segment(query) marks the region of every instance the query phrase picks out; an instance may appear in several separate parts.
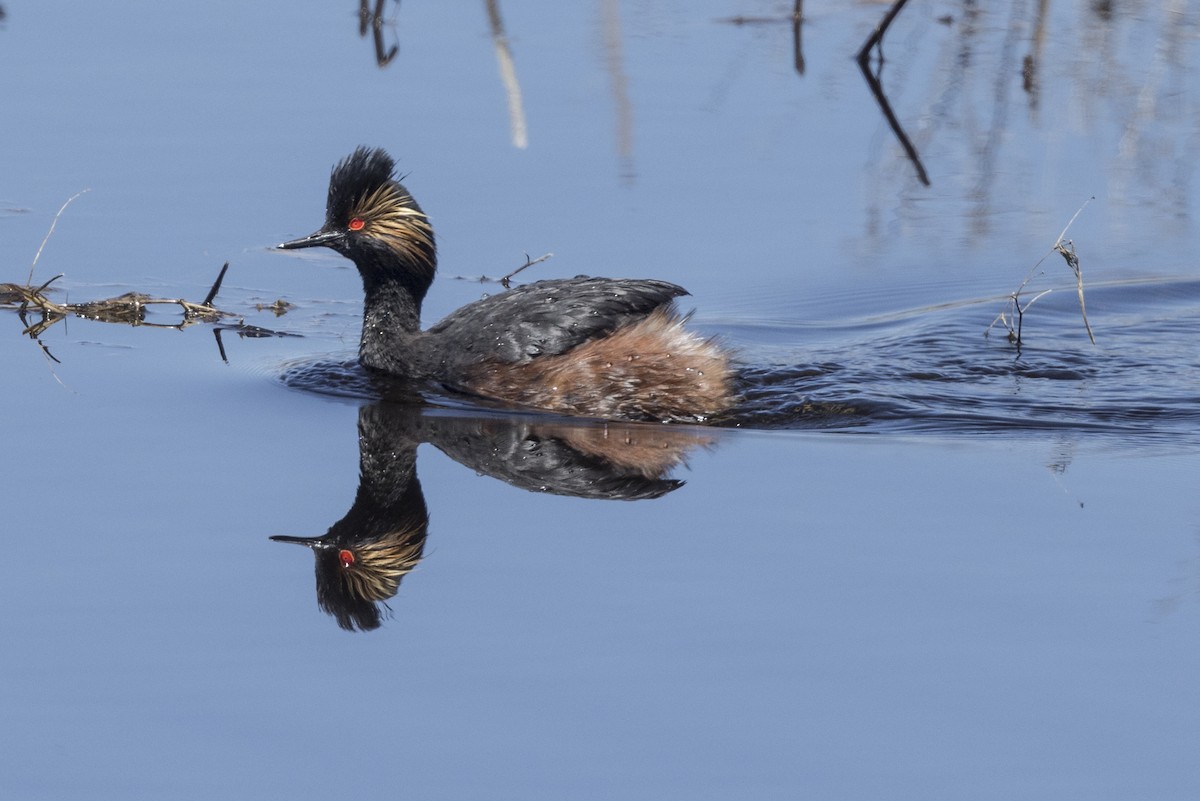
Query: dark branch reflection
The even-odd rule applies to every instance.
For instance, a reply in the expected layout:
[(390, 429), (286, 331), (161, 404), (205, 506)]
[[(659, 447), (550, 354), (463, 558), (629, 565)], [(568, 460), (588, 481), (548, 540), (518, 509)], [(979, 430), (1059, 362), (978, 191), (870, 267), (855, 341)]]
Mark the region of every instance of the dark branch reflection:
[(804, 23), (803, 6), (803, 0), (795, 0), (791, 21), (793, 34), (793, 42), (794, 64), (797, 73), (802, 76), (805, 74), (805, 61), (803, 53), (802, 34), (802, 28)]
[[(919, 180), (926, 186), (930, 186), (930, 181), (918, 153), (893, 110), (882, 85), (883, 66), (885, 62), (882, 47), (883, 38), (889, 26), (906, 4), (908, 0), (896, 0), (872, 34), (866, 41), (857, 55), (857, 62), (871, 92), (875, 98), (888, 123), (915, 169)], [(871, 68), (871, 53), (876, 52), (876, 68)]]
[(272, 536), (272, 540), (307, 545), (314, 553), (318, 605), (346, 630), (378, 629), (404, 576), (414, 569), (424, 553), (429, 517), (416, 469), (417, 445), (427, 441), (469, 469), (530, 491), (604, 500), (640, 500), (660, 497), (684, 485), (669, 475), (693, 448), (713, 445), (716, 432), (654, 425), (545, 421), (523, 418), (431, 415), (415, 406), (381, 402), (360, 408), (358, 426), (360, 453), (359, 488), (350, 511), (319, 537)]
[(770, 25), (778, 23), (785, 23), (790, 25), (792, 29), (793, 65), (798, 75), (804, 76), (806, 68), (806, 64), (803, 52), (802, 29), (804, 24), (803, 0), (794, 0), (794, 5), (791, 14), (783, 17), (771, 16), (752, 16), (740, 15), (720, 19), (716, 21), (737, 26), (760, 25)]
[(385, 67), (395, 58), (399, 51), (398, 44), (393, 44), (389, 49), (384, 42), (383, 26), (390, 21), (384, 19), (383, 14), (386, 0), (375, 0), (373, 9), (369, 0), (360, 0), (359, 15), (359, 36), (365, 38), (369, 32), (372, 36), (377, 65), (381, 68)]

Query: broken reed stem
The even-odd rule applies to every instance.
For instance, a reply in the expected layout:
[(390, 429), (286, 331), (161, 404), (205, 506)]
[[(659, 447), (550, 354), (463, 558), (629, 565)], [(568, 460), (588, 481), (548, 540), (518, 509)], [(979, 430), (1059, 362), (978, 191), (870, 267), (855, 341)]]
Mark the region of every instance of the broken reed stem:
[(1091, 342), (1095, 346), (1096, 341), (1086, 313), (1081, 266), (1072, 241), (1068, 240), (1064, 246), (1061, 242), (1054, 249), (1061, 254), (1074, 274), (1076, 279), (1077, 296), (1084, 325)]
[(229, 263), (227, 260), (224, 264), (210, 290), (201, 305), (207, 307), (211, 307), (212, 303), (219, 291), (221, 285), (229, 267)]
[(1069, 229), (1088, 204), (1095, 199), (1095, 196), (1090, 197), (1083, 203), (1064, 228), (1057, 239), (1054, 247), (1056, 248), (1061, 244)]
[(54, 217), (47, 232), (37, 250), (34, 257), (26, 284), (28, 285), (32, 284), (33, 275), (41, 254), (44, 248), (55, 229), (57, 222), (65, 210), (72, 202), (83, 194), (89, 192), (91, 188), (85, 188), (68, 199), (60, 208)]
[(1072, 241), (1067, 240), (1065, 247), (1063, 241), (1068, 230), (1086, 206), (1094, 199), (1094, 195), (1084, 202), (1060, 234), (1053, 249), (1061, 254), (1074, 274), (1076, 279), (1077, 294), (1082, 318), (1091, 343), (1096, 344), (1095, 338), (1086, 313), (1081, 266)]

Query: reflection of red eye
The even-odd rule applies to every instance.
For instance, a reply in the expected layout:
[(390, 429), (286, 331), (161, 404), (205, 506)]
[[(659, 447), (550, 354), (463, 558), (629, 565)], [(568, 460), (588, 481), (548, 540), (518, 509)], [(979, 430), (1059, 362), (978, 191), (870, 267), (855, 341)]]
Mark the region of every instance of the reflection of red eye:
[(354, 218), (348, 223), (348, 228), (353, 231), (358, 231), (364, 228), (365, 223), (362, 219), (358, 218)]
[(349, 550), (344, 549), (339, 551), (339, 559), (343, 568), (350, 568), (355, 562), (355, 555)]

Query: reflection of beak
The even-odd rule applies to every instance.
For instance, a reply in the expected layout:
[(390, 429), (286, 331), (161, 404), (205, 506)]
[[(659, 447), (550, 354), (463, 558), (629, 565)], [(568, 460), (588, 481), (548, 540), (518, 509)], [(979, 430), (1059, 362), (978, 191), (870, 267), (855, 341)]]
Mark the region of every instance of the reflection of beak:
[(272, 541), (296, 544), (306, 546), (313, 549), (324, 549), (330, 547), (328, 543), (322, 542), (320, 537), (300, 537), (284, 535), (277, 535), (269, 537)]
[(342, 233), (338, 231), (328, 231), (322, 230), (305, 237), (276, 245), (276, 249), (297, 249), (331, 245), (342, 238)]

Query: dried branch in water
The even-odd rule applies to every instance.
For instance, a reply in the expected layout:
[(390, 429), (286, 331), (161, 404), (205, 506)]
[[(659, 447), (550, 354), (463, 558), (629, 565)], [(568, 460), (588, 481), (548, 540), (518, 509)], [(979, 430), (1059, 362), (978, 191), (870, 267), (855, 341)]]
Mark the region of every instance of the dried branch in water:
[(211, 288), (201, 305), (209, 308), (219, 291), (220, 287), (229, 268), (229, 262), (225, 262)]
[[(182, 298), (158, 298), (139, 292), (128, 292), (116, 297), (79, 303), (57, 303), (46, 295), (49, 286), (62, 275), (57, 275), (38, 287), (8, 283), (0, 284), (0, 308), (12, 308), (17, 310), (25, 327), (22, 333), (36, 339), (50, 327), (71, 316), (103, 322), (160, 328), (182, 329), (199, 322), (216, 323), (234, 318), (240, 319), (236, 324), (224, 324), (225, 330), (243, 331), (252, 336), (285, 335), (245, 324), (240, 315), (218, 309), (213, 304), (229, 266), (226, 261), (203, 302), (195, 303)], [(174, 323), (146, 322), (146, 308), (154, 305), (172, 305), (180, 307), (183, 319)], [(29, 313), (39, 314), (41, 318), (31, 323), (28, 318)]]
[(553, 253), (547, 253), (536, 259), (531, 260), (528, 254), (526, 254), (526, 262), (522, 265), (500, 279), (501, 285), (506, 289), (511, 288), (511, 279), (517, 274), (534, 265), (548, 260), (553, 257)]
[[(195, 303), (182, 298), (156, 298), (140, 292), (128, 292), (117, 297), (80, 303), (57, 303), (46, 294), (50, 285), (63, 276), (57, 274), (38, 287), (32, 285), (34, 272), (43, 250), (54, 231), (58, 221), (70, 203), (89, 190), (84, 189), (67, 200), (57, 212), (34, 257), (26, 284), (0, 283), (0, 308), (15, 309), (25, 328), (22, 333), (35, 340), (49, 360), (60, 362), (38, 338), (50, 327), (71, 316), (104, 322), (181, 330), (197, 322), (220, 323), (220, 329), (236, 331), (240, 336), (292, 336), (246, 324), (240, 315), (218, 309), (213, 304), (229, 267), (228, 261), (224, 264), (203, 301)], [(154, 305), (177, 305), (182, 310), (182, 319), (176, 323), (155, 323), (146, 321), (146, 307)], [(273, 307), (277, 315), (283, 314), (290, 305), (279, 299)], [(237, 323), (221, 323), (231, 318), (239, 318)], [(40, 318), (30, 322), (31, 314), (37, 314)]]
[(527, 252), (525, 255), (525, 263), (498, 279), (485, 276), (480, 276), (476, 278), (462, 277), (458, 280), (468, 280), (475, 281), (479, 283), (498, 283), (506, 289), (510, 289), (513, 277), (528, 268), (535, 265), (553, 258), (553, 253), (547, 253), (535, 259), (531, 259)]
[(1020, 348), (1022, 341), (1022, 326), (1024, 314), (1035, 302), (1053, 291), (1049, 289), (1041, 291), (1022, 306), (1021, 294), (1038, 273), (1041, 265), (1050, 254), (1057, 252), (1065, 259), (1076, 280), (1076, 289), (1084, 326), (1092, 345), (1096, 344), (1094, 334), (1087, 317), (1081, 266), (1073, 242), (1065, 239), (1067, 232), (1083, 210), (1095, 197), (1091, 197), (1082, 204), (1065, 227), (1052, 247), (1031, 269), (1029, 273), (1017, 288), (1008, 296), (1005, 309), (1000, 312), (984, 332), (985, 337), (989, 336), (992, 329), (999, 324), (1006, 329), (1009, 342)]

